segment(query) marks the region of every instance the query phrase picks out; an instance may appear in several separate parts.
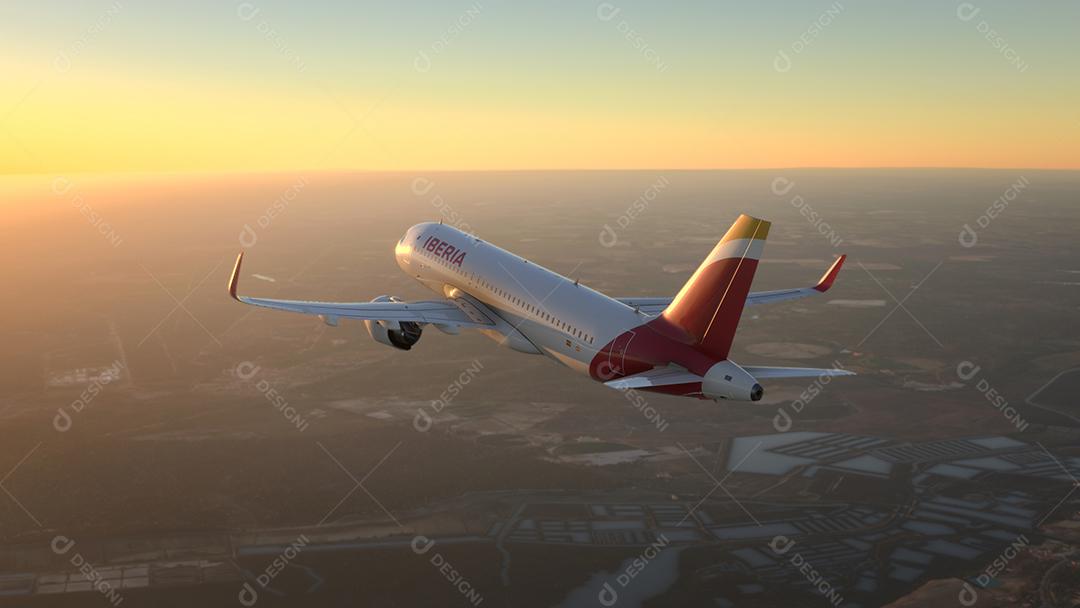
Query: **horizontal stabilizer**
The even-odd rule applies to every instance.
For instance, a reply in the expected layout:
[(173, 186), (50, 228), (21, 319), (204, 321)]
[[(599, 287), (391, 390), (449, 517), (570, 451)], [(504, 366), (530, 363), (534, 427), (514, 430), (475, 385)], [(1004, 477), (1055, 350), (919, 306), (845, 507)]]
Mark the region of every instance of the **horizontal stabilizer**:
[(841, 369), (807, 368), (783, 367), (742, 366), (745, 370), (757, 379), (780, 378), (828, 377), (835, 376), (843, 376), (856, 375), (852, 371)]
[(750, 293), (745, 304), (752, 305), (770, 303), (792, 300), (825, 292), (831, 288), (847, 256), (841, 254), (814, 286), (801, 288)]
[[(745, 305), (749, 306), (787, 301), (824, 293), (832, 287), (846, 259), (846, 255), (841, 255), (832, 264), (816, 284), (808, 287), (754, 292), (748, 294), (745, 301)], [(673, 302), (674, 298), (668, 297), (633, 297), (629, 298), (616, 298), (621, 302), (647, 315), (658, 315)]]
[(656, 368), (637, 374), (605, 382), (606, 386), (620, 390), (639, 389), (652, 387), (676, 385), (701, 382), (703, 378), (682, 368), (674, 366), (668, 366), (661, 368)]

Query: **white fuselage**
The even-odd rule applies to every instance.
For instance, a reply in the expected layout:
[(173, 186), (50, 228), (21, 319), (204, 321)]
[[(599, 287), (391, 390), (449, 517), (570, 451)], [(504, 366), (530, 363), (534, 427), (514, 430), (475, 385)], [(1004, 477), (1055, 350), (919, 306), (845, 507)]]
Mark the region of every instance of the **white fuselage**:
[(616, 300), (471, 235), (444, 224), (422, 223), (409, 228), (395, 249), (396, 260), (404, 272), (441, 296), (472, 298), (484, 314), (497, 316), (498, 328), (483, 332), (502, 344), (519, 351), (547, 355), (569, 367), (587, 374), (590, 363), (598, 351), (622, 333), (647, 321), (649, 317)]

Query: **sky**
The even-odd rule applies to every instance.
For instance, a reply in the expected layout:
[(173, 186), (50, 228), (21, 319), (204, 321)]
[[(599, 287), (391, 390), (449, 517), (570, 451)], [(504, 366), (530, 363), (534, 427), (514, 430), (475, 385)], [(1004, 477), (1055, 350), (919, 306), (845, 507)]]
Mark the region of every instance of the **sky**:
[(0, 15), (0, 174), (344, 170), (684, 169), (802, 167), (969, 167), (1080, 168), (1080, 1), (819, 0), (787, 1), (632, 2), (459, 0), (367, 3), (357, 2), (46, 0), (2, 3)]

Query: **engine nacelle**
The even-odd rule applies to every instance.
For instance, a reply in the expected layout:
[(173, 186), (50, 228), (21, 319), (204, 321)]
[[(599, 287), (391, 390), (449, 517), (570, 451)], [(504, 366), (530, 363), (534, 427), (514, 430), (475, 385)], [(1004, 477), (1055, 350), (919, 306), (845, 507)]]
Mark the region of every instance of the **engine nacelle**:
[[(365, 320), (364, 324), (369, 334), (376, 342), (402, 350), (408, 350), (419, 341), (422, 333), (422, 328), (418, 323), (405, 321), (401, 322), (385, 320), (381, 321)], [(383, 295), (373, 299), (372, 302), (402, 302), (399, 298)]]
[(715, 364), (706, 372), (702, 385), (702, 393), (709, 398), (743, 401), (760, 401), (765, 391), (752, 375), (733, 362), (725, 360)]

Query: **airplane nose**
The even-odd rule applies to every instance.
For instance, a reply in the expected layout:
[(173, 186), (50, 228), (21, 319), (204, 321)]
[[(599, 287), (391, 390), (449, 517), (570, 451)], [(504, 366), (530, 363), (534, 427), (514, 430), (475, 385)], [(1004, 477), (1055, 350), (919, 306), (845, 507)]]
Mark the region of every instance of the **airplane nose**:
[(751, 390), (750, 396), (752, 401), (758, 401), (762, 399), (764, 391), (763, 387), (759, 384), (755, 383)]

